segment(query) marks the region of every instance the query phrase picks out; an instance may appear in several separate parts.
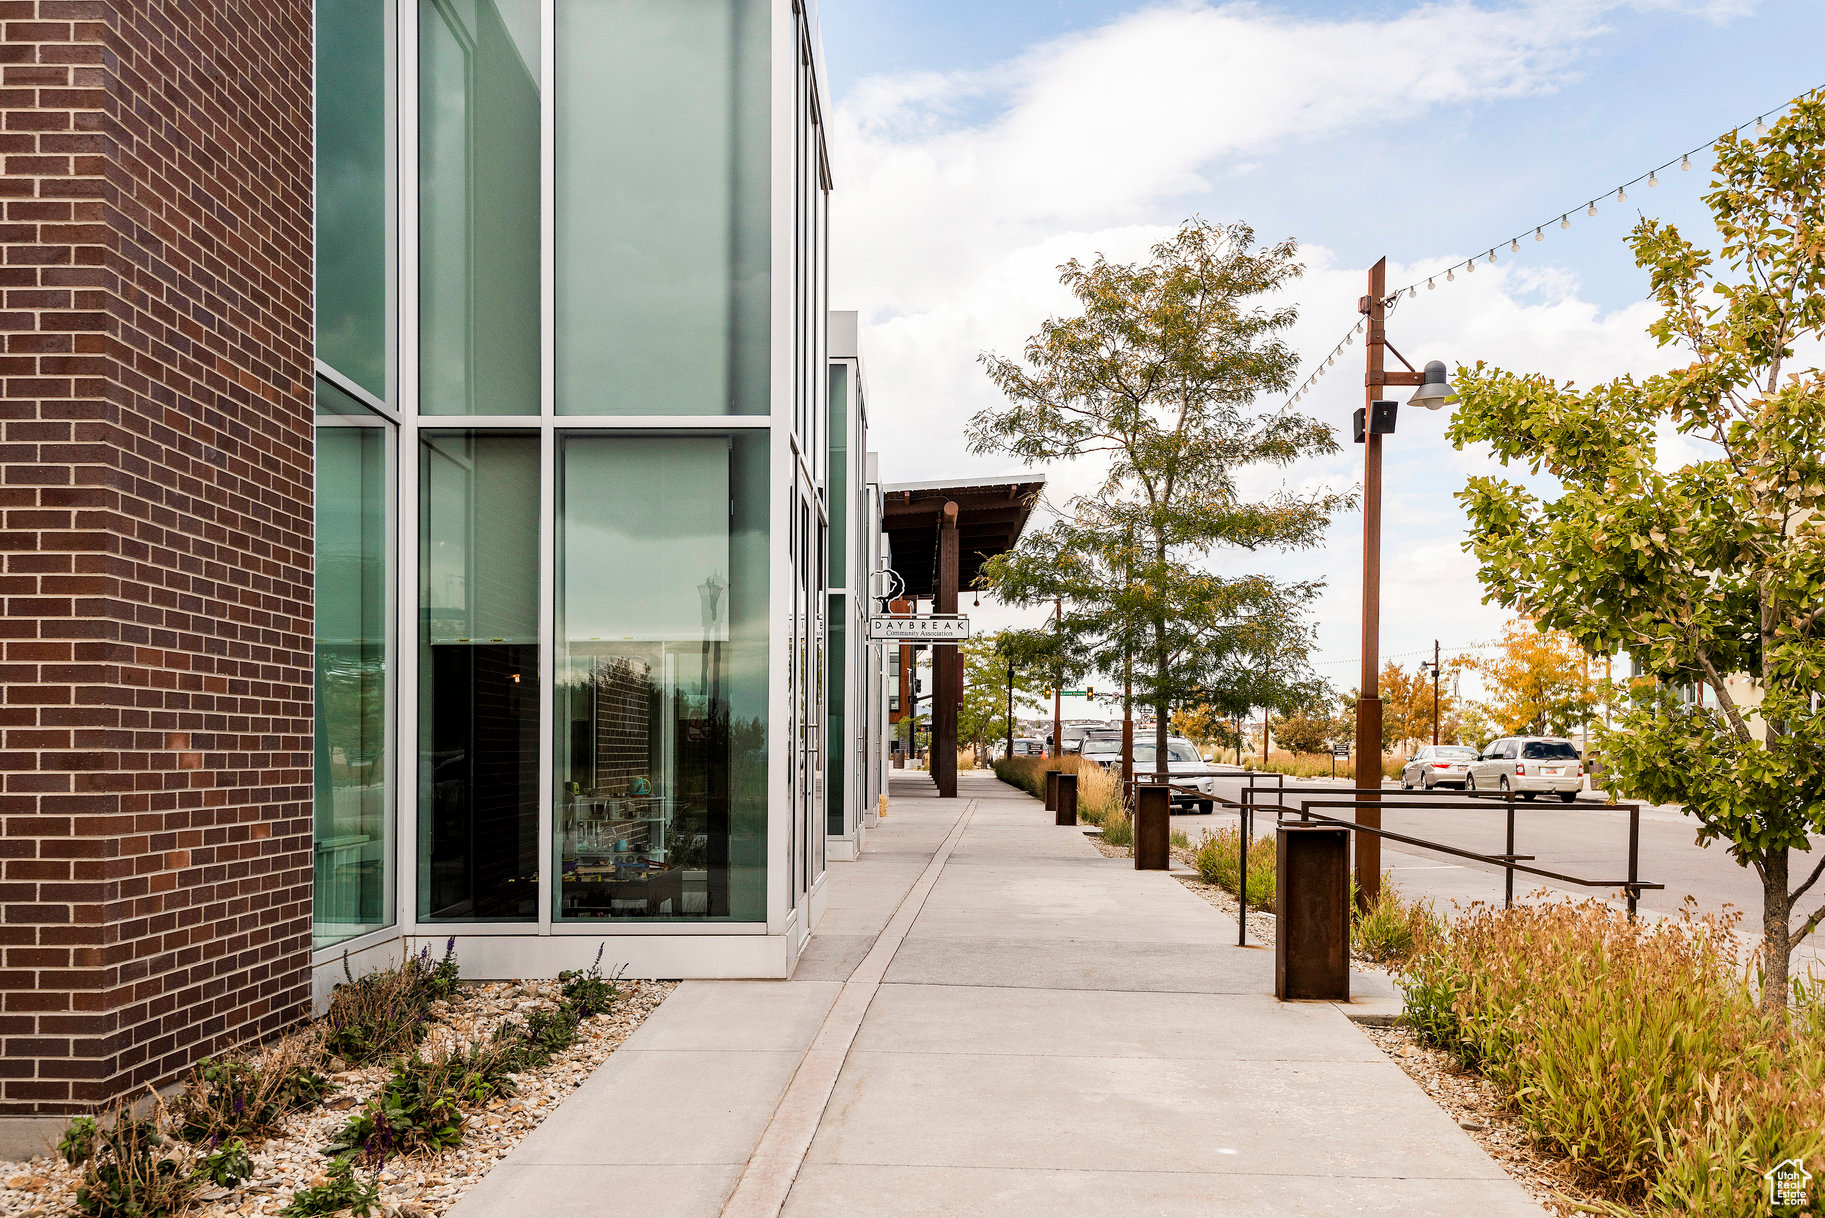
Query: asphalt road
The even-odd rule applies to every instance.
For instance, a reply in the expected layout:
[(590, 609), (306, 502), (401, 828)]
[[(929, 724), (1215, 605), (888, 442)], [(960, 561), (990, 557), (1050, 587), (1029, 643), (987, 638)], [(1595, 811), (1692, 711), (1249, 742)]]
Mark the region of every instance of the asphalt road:
[[(1737, 865), (1721, 844), (1696, 845), (1694, 822), (1674, 807), (1643, 806), (1640, 816), (1639, 879), (1664, 884), (1665, 889), (1643, 893), (1641, 908), (1663, 914), (1677, 914), (1689, 897), (1699, 913), (1739, 912), (1747, 935), (1759, 936), (1760, 882), (1752, 869)], [(1545, 799), (1516, 803), (1515, 853), (1536, 855), (1535, 867), (1592, 880), (1619, 881), (1627, 876), (1628, 814), (1587, 793), (1571, 804)], [(1383, 866), (1403, 895), (1433, 899), (1442, 910), (1479, 901), (1501, 903), (1505, 891), (1502, 868), (1384, 840)], [(1383, 829), (1484, 854), (1504, 853), (1505, 807), (1494, 801), (1469, 801), (1446, 795), (1425, 798), (1443, 802), (1416, 809), (1388, 808), (1383, 811)], [(1617, 898), (1614, 887), (1586, 888), (1516, 874), (1517, 899), (1544, 888), (1555, 894)], [(1173, 815), (1172, 828), (1184, 831), (1195, 843), (1199, 831), (1216, 825), (1236, 825), (1237, 813), (1220, 807), (1214, 815)], [(1814, 855), (1796, 857), (1795, 873), (1804, 876), (1825, 848), (1825, 838), (1814, 838)], [(1245, 779), (1218, 778), (1220, 794), (1239, 800)], [(1807, 913), (1825, 898), (1824, 879), (1808, 896)], [(1256, 835), (1271, 834), (1272, 817), (1256, 816)], [(1322, 789), (1329, 782), (1300, 782), (1300, 789)], [(1387, 800), (1403, 799), (1397, 786), (1389, 785)], [(1819, 942), (1807, 954), (1819, 959)]]

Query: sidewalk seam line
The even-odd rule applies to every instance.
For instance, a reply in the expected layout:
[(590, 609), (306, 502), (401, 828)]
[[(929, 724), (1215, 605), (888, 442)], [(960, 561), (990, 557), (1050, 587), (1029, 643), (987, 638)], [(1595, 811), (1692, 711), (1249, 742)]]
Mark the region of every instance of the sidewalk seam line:
[(762, 1133), (721, 1213), (722, 1218), (777, 1218), (789, 1196), (822, 1119), (849, 1050), (887, 970), (972, 818), (979, 800), (971, 799), (961, 810), (952, 827), (898, 906), (866, 955), (843, 984)]

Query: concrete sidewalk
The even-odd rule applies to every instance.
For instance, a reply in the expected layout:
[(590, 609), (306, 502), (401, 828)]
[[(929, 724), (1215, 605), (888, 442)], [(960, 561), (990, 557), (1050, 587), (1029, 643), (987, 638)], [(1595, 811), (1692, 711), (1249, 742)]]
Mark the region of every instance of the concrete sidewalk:
[(1136, 873), (1128, 861), (1105, 859), (1075, 830), (1054, 827), (1035, 802), (983, 773), (963, 773), (959, 801), (937, 801), (922, 773), (895, 782), (891, 812), (857, 862), (832, 864), (832, 904), (791, 982), (693, 982), (683, 985), (604, 1066), (455, 1209), (455, 1218), (555, 1218), (570, 1214), (758, 1218), (824, 1215), (1333, 1215), (1340, 1214), (1532, 1216), (1543, 1212), (1334, 1005), (1276, 1003), (1270, 951), (1236, 948), (1234, 923), (1164, 873)]

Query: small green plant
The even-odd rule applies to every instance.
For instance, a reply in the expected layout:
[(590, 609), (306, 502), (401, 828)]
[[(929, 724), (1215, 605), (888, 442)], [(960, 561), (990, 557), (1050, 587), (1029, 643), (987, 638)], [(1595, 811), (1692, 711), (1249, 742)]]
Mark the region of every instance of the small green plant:
[(58, 1154), (72, 1167), (79, 1166), (93, 1155), (99, 1129), (94, 1117), (82, 1116), (74, 1119), (61, 1137), (57, 1146)]
[(251, 1157), (244, 1142), (237, 1138), (226, 1142), (205, 1154), (197, 1170), (199, 1176), (219, 1186), (231, 1188), (250, 1178), (253, 1172), (253, 1165)]
[(447, 1058), (426, 1059), (416, 1056), (395, 1062), (393, 1074), (379, 1092), (351, 1116), (336, 1140), (324, 1150), (327, 1155), (358, 1157), (363, 1164), (376, 1169), (391, 1157), (444, 1151), (461, 1143), (466, 1118), (461, 1108), (457, 1074)]
[(1172, 830), (1169, 835), (1169, 843), (1172, 848), (1190, 850), (1190, 841), (1188, 836), (1183, 830)]
[(89, 1218), (163, 1218), (187, 1208), (201, 1181), (191, 1170), (188, 1148), (179, 1143), (174, 1147), (158, 1134), (155, 1120), (135, 1117), (125, 1105), (115, 1108), (108, 1119), (94, 1124), (81, 1160), (82, 1172), (76, 1190), (76, 1208)]
[(335, 1158), (327, 1168), (325, 1182), (295, 1191), (289, 1202), (280, 1212), (283, 1218), (322, 1218), (347, 1211), (356, 1218), (364, 1218), (381, 1210), (379, 1181), (371, 1177), (363, 1181), (357, 1174), (353, 1159), (346, 1155)]
[[(1202, 831), (1193, 851), (1191, 862), (1202, 880), (1237, 895), (1241, 882), (1241, 834), (1236, 828)], [(1277, 897), (1276, 853), (1274, 839), (1262, 836), (1251, 843), (1248, 860), (1247, 903), (1249, 907), (1271, 912), (1275, 910)]]
[(605, 977), (600, 969), (604, 949), (599, 947), (594, 962), (587, 970), (566, 970), (559, 973), (558, 978), (563, 1002), (576, 1010), (581, 1019), (588, 1019), (608, 1011), (618, 996), (622, 969), (617, 969), (614, 975)]

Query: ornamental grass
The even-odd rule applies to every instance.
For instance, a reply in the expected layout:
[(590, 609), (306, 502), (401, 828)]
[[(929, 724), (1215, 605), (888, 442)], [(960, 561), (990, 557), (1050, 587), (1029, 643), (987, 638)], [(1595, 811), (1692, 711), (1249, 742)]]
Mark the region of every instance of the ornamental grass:
[[(1563, 1157), (1583, 1180), (1608, 1194), (1607, 1213), (1746, 1218), (1771, 1214), (1764, 1173), (1790, 1157), (1817, 1166), (1825, 1152), (1825, 1007), (1816, 988), (1798, 984), (1789, 1016), (1770, 1016), (1758, 1008), (1756, 977), (1743, 969), (1733, 920), (1687, 915), (1659, 922), (1631, 923), (1623, 913), (1596, 901), (1540, 903), (1506, 910), (1478, 906), (1424, 942), (1402, 971), (1406, 1021), (1424, 1039), (1495, 1082), (1510, 1098), (1524, 1126), (1541, 1146)], [(1825, 1214), (1825, 1200), (1815, 1192), (1806, 1208), (1774, 1212)]]

